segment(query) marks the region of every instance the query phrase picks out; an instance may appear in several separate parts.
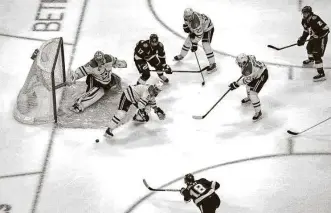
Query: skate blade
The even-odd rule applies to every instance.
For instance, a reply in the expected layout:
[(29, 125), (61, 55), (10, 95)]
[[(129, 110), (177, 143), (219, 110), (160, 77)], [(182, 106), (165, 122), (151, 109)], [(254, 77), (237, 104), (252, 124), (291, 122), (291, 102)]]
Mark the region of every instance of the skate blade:
[(257, 119), (252, 121), (254, 122), (254, 123), (262, 119), (263, 115), (262, 115)]
[(207, 74), (211, 74), (217, 71), (219, 69), (216, 68), (210, 71), (207, 71)]
[(323, 78), (317, 79), (313, 79), (314, 83), (315, 82), (325, 81), (326, 79), (324, 76)]

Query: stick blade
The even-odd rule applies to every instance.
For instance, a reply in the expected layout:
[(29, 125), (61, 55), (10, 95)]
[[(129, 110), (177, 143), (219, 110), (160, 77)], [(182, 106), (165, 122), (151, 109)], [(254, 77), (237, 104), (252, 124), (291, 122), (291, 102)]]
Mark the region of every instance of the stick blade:
[(287, 133), (293, 135), (298, 135), (300, 133), (292, 131), (291, 130), (287, 130)]
[(144, 179), (143, 178), (143, 182), (146, 187), (151, 190), (151, 187), (148, 185), (146, 180)]
[(200, 116), (194, 115), (192, 116), (194, 120), (195, 119), (200, 120), (204, 118), (204, 116)]
[(280, 50), (280, 48), (278, 48), (272, 45), (267, 45), (268, 48), (271, 48), (276, 50)]

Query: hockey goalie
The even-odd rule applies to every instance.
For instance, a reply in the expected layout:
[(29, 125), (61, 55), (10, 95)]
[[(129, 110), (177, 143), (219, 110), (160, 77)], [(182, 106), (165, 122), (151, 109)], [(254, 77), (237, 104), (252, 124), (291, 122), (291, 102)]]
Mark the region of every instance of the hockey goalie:
[(76, 80), (77, 80), (86, 76), (86, 83), (87, 85), (86, 92), (82, 94), (76, 99), (74, 103), (70, 108), (70, 110), (76, 113), (80, 113), (103, 97), (106, 92), (111, 89), (121, 89), (121, 79), (119, 76), (112, 72), (112, 68), (126, 68), (127, 64), (125, 60), (120, 60), (113, 56), (109, 54), (105, 54), (101, 51), (97, 51), (94, 55), (93, 59), (83, 66), (78, 67), (77, 69), (70, 74), (71, 82), (70, 80), (69, 85), (75, 84)]

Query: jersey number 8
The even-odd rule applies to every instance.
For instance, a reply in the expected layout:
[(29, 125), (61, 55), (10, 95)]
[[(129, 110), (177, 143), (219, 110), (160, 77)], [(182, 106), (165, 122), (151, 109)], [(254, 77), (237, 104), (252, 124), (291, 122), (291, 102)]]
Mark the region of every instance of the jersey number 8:
[(196, 184), (193, 188), (191, 192), (193, 196), (195, 196), (197, 198), (206, 191), (206, 188), (201, 184)]

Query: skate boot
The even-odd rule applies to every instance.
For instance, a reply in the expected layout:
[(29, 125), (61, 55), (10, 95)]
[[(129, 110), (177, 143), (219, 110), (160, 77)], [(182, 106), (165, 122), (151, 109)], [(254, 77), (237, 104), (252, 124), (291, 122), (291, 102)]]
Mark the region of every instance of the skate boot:
[(252, 119), (253, 119), (253, 122), (255, 122), (261, 119), (262, 117), (262, 112), (260, 111), (258, 112), (256, 112)]
[(326, 79), (324, 72), (323, 73), (319, 73), (319, 74), (313, 77), (313, 81), (315, 82), (327, 80)]
[(82, 106), (81, 108), (80, 104), (76, 103), (69, 108), (69, 109), (74, 112), (77, 113), (79, 113), (83, 111)]
[(207, 73), (210, 74), (216, 71), (217, 70), (216, 63), (212, 63), (214, 64), (209, 65), (207, 69)]
[(177, 55), (174, 57), (174, 61), (181, 61), (184, 57), (181, 55)]
[(247, 97), (241, 100), (242, 105), (243, 104), (247, 104), (251, 102), (251, 100)]
[(159, 75), (158, 75), (161, 80), (165, 83), (168, 83), (169, 81), (169, 79), (163, 74)]
[(308, 58), (308, 59), (303, 61), (303, 66), (307, 66), (315, 64), (314, 63), (314, 59), (312, 58)]
[(108, 127), (104, 134), (105, 137), (108, 138), (112, 138), (114, 136), (111, 129)]

